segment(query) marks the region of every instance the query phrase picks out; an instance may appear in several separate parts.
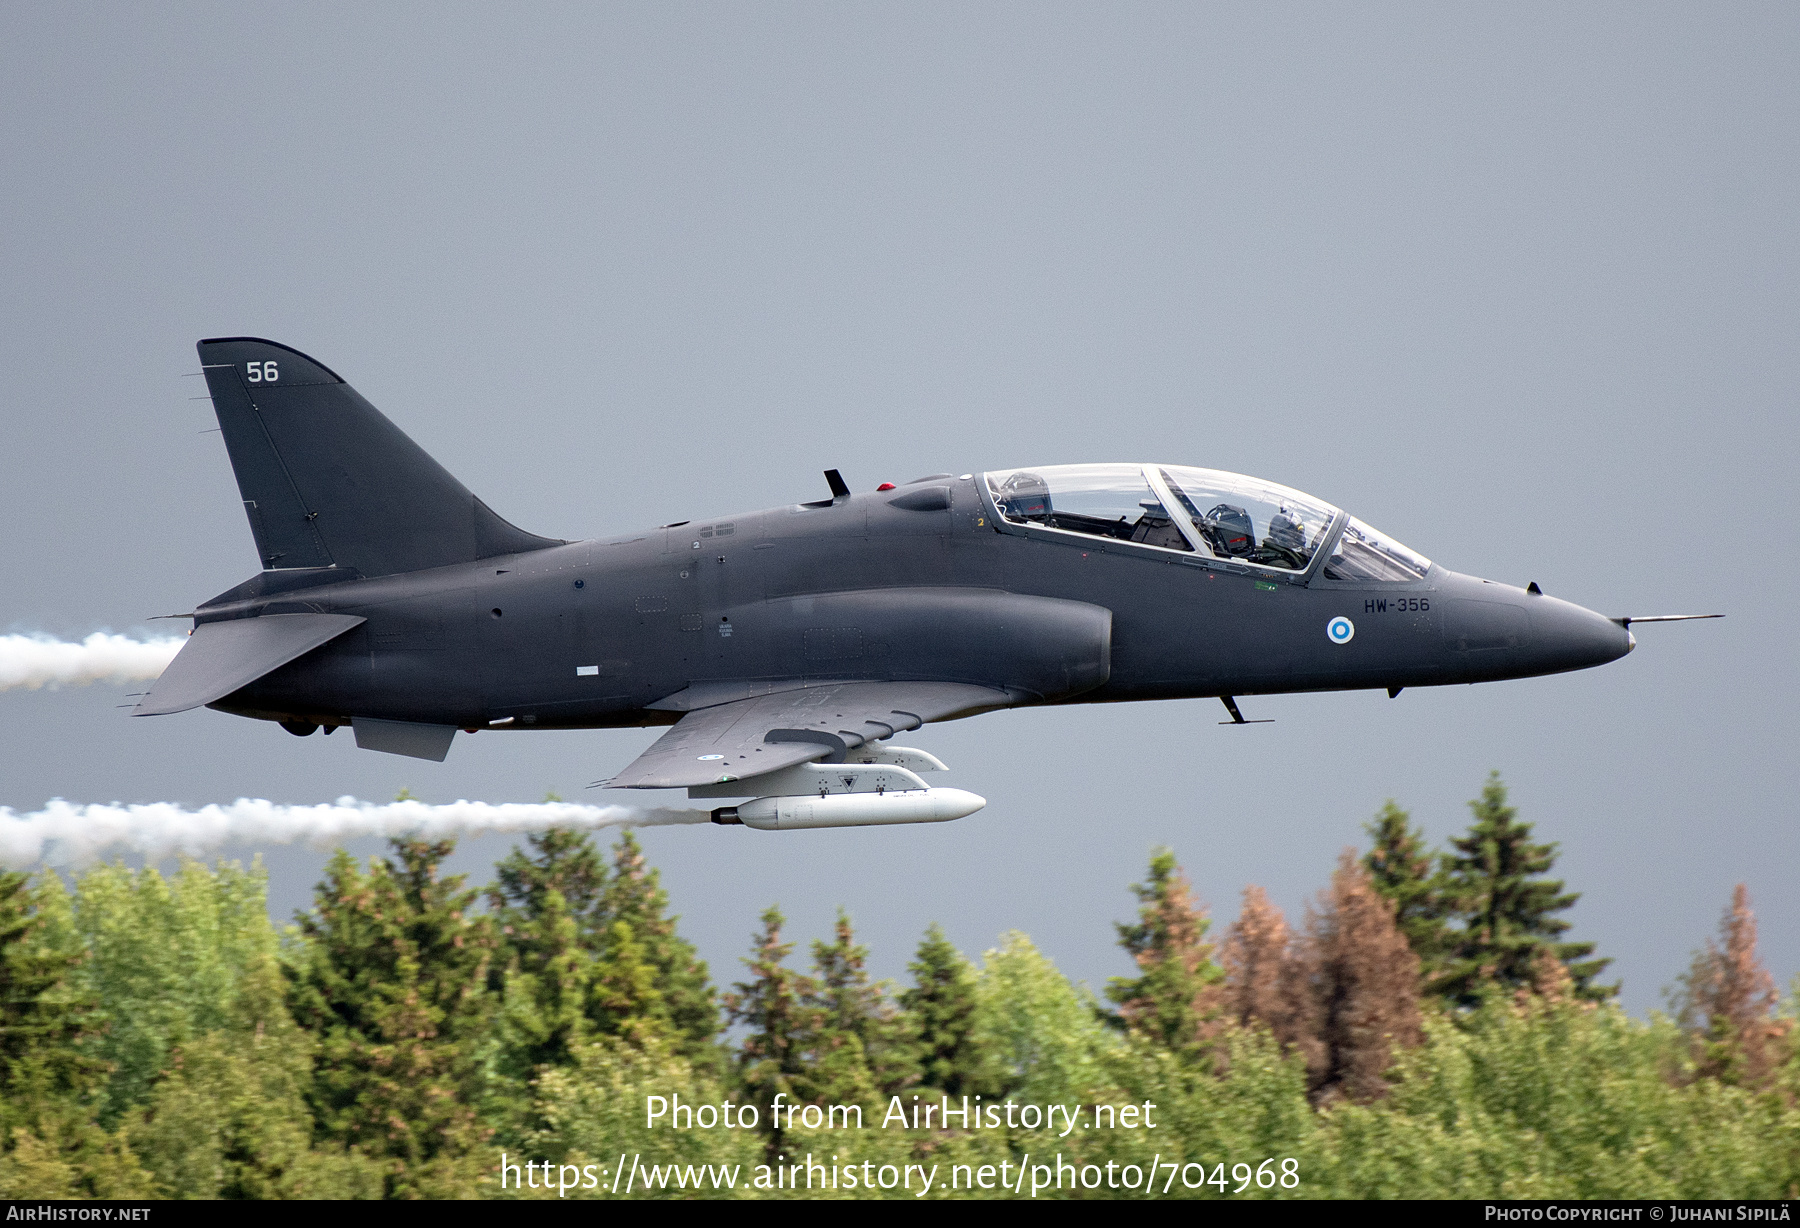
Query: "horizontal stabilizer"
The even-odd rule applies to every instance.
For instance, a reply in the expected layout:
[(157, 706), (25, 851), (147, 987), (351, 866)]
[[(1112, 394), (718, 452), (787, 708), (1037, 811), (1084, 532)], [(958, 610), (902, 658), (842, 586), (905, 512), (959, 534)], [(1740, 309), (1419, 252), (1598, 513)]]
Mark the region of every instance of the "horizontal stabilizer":
[(367, 621), (361, 616), (326, 613), (281, 614), (200, 624), (134, 711), (133, 716), (161, 715), (183, 711), (216, 701)]

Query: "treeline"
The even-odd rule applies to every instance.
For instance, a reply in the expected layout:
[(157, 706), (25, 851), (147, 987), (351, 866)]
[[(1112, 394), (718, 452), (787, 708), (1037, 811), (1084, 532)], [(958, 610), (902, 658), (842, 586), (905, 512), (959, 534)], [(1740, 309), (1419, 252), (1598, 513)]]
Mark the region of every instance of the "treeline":
[[(1472, 826), (1438, 853), (1392, 802), (1369, 824), (1370, 848), (1349, 852), (1297, 925), (1249, 886), (1237, 920), (1216, 939), (1171, 851), (1156, 850), (1118, 940), (1136, 967), (1095, 998), (1014, 931), (976, 965), (930, 926), (900, 987), (872, 980), (848, 915), (799, 962), (778, 908), (763, 913), (740, 978), (721, 988), (678, 931), (665, 893), (630, 832), (605, 855), (584, 832), (548, 831), (511, 852), (482, 890), (441, 871), (452, 844), (398, 839), (384, 858), (333, 857), (308, 912), (283, 934), (270, 924), (261, 869), (184, 862), (173, 876), (101, 865), (65, 883), (55, 873), (0, 875), (0, 1198), (558, 1197), (540, 1186), (500, 1189), (500, 1158), (612, 1170), (622, 1153), (648, 1164), (736, 1165), (739, 1197), (760, 1194), (753, 1176), (812, 1157), (978, 1167), (1054, 1155), (1083, 1172), (1186, 1163), (1167, 1196), (1788, 1198), (1800, 1193), (1800, 1069), (1793, 1015), (1755, 955), (1755, 923), (1742, 888), (1672, 994), (1671, 1013), (1638, 1022), (1617, 1008), (1591, 944), (1568, 941), (1563, 914), (1577, 898), (1550, 877), (1557, 848), (1536, 842), (1494, 776), (1474, 803)], [(898, 1104), (1154, 1105), (1154, 1127), (1073, 1129), (1022, 1112), (997, 1128), (881, 1128)], [(646, 1097), (755, 1106), (756, 1129), (644, 1126)], [(814, 1125), (776, 1105), (862, 1106), (862, 1126)], [(1237, 1186), (1267, 1160), (1299, 1183)], [(1118, 1195), (1071, 1179), (1061, 1196)]]

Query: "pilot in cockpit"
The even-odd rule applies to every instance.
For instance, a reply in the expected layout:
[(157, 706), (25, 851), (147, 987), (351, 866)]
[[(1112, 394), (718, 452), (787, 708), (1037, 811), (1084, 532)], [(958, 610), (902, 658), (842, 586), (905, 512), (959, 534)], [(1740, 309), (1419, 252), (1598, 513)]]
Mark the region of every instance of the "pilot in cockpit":
[(1238, 474), (1186, 467), (1110, 463), (990, 472), (983, 476), (1002, 520), (1061, 532), (1122, 541), (1292, 573), (1306, 573), (1338, 512), (1304, 494)]
[(1266, 560), (1273, 565), (1295, 570), (1304, 570), (1307, 564), (1305, 530), (1303, 525), (1291, 517), (1286, 507), (1282, 507), (1271, 517), (1268, 534), (1263, 543), (1263, 549), (1270, 557)]
[(996, 499), (1002, 516), (1013, 520), (1047, 522), (1052, 511), (1049, 487), (1042, 477), (1034, 473), (1021, 471), (1008, 476)]
[(1289, 570), (1305, 570), (1304, 529), (1282, 509), (1271, 515), (1268, 532), (1259, 546), (1251, 516), (1243, 507), (1221, 502), (1195, 521), (1216, 555)]

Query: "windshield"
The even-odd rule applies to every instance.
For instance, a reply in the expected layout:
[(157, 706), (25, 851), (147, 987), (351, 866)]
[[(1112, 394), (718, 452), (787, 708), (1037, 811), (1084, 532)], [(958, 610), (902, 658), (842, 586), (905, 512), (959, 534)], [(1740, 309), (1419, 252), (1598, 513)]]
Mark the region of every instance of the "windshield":
[(1090, 464), (998, 471), (984, 475), (1001, 516), (1007, 520), (1290, 571), (1307, 569), (1336, 513), (1332, 507), (1297, 491), (1241, 475), (1189, 467), (1130, 464)]
[(1338, 543), (1324, 569), (1324, 577), (1337, 580), (1366, 581), (1408, 581), (1422, 579), (1430, 569), (1431, 561), (1352, 517), (1346, 525)]

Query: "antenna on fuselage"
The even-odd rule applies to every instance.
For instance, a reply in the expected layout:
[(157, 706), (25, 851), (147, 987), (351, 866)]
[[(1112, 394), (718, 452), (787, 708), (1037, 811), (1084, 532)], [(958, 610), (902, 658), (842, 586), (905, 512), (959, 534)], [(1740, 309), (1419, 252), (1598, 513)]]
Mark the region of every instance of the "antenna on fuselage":
[(1218, 723), (1222, 725), (1244, 725), (1258, 723), (1274, 723), (1272, 718), (1253, 720), (1247, 720), (1242, 714), (1236, 702), (1234, 697), (1228, 695), (1219, 697), (1233, 719), (1228, 721)]

